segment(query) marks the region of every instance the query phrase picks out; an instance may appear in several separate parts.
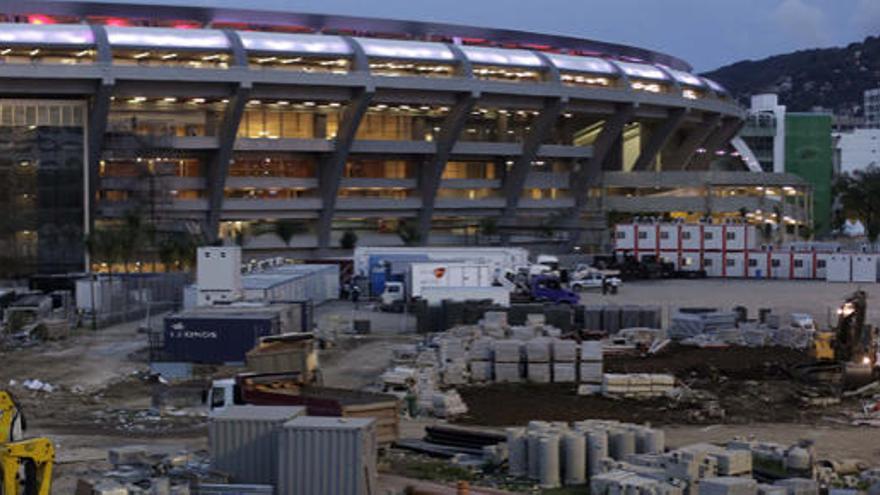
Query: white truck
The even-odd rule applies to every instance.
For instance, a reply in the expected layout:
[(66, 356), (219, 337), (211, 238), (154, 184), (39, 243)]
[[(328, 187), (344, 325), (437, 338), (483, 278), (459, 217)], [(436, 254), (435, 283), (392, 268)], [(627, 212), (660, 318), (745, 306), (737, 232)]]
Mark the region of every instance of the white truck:
[(619, 272), (615, 270), (601, 270), (586, 266), (578, 266), (572, 274), (569, 283), (570, 289), (576, 292), (580, 292), (592, 289), (602, 289), (603, 280), (607, 284), (612, 293), (616, 293), (622, 282), (619, 276)]
[[(380, 297), (380, 308), (384, 310), (401, 310), (406, 301), (413, 298), (427, 298), (426, 291), (431, 291), (435, 289), (453, 289), (447, 293), (454, 299), (463, 300), (471, 298), (468, 294), (468, 289), (499, 287), (504, 288), (509, 293), (510, 285), (497, 269), (488, 264), (461, 262), (415, 262), (410, 265), (405, 282), (394, 281), (385, 283), (385, 288)], [(492, 294), (489, 298), (494, 299), (500, 296)]]

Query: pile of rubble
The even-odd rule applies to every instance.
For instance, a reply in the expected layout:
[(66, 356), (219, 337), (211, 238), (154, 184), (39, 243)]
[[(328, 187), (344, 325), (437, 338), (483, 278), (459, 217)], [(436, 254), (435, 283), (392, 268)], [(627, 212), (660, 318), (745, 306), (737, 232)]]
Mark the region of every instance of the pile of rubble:
[(228, 475), (211, 469), (210, 460), (205, 452), (191, 453), (179, 447), (165, 447), (154, 445), (133, 445), (111, 449), (108, 453), (108, 460), (112, 469), (84, 476), (78, 481), (76, 494), (95, 495), (188, 495), (199, 492), (195, 487), (205, 484), (224, 484), (229, 482)]
[(669, 338), (682, 344), (703, 347), (726, 345), (753, 347), (775, 346), (796, 349), (806, 349), (812, 341), (814, 329), (791, 324), (783, 324), (779, 315), (765, 315), (764, 322), (743, 321), (742, 315), (736, 312), (727, 312), (710, 309), (693, 309), (689, 310), (681, 310), (672, 317), (668, 333)]

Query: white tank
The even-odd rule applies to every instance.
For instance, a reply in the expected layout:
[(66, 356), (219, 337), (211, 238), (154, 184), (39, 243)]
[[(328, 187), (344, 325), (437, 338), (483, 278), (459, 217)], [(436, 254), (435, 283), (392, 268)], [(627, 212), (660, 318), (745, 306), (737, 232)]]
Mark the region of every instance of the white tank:
[(656, 454), (663, 453), (665, 449), (665, 433), (661, 430), (645, 427), (636, 429), (636, 453), (641, 454)]
[(509, 475), (516, 477), (522, 477), (526, 475), (528, 471), (528, 447), (524, 428), (507, 428), (507, 434), (508, 458), (508, 466)]
[(607, 432), (601, 430), (587, 431), (587, 437), (588, 453), (587, 457), (588, 461), (588, 473), (591, 477), (601, 473), (602, 460), (608, 457), (608, 437)]
[(608, 434), (609, 453), (611, 458), (619, 461), (624, 459), (630, 455), (635, 454), (636, 450), (636, 441), (635, 432), (630, 430), (611, 430)]
[(527, 450), (527, 476), (531, 479), (538, 479), (539, 473), (539, 456), (538, 452), (539, 448), (539, 441), (542, 435), (542, 432), (529, 431), (526, 438)]
[(563, 435), (562, 440), (563, 461), (564, 473), (564, 481), (565, 485), (579, 485), (586, 483), (586, 466), (587, 462), (586, 445), (586, 439), (583, 434), (572, 432), (568, 432)]
[(538, 478), (540, 487), (546, 489), (555, 488), (560, 486), (559, 440), (558, 435), (552, 434), (548, 434), (540, 436), (538, 446), (539, 468), (539, 476)]

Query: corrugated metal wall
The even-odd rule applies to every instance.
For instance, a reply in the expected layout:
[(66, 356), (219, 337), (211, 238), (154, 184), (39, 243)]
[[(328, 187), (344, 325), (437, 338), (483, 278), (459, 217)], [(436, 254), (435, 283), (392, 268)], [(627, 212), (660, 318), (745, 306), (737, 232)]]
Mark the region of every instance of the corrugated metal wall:
[(241, 483), (275, 484), (277, 480), (278, 452), (278, 434), (285, 422), (298, 416), (305, 414), (305, 408), (297, 407), (248, 406), (233, 407), (228, 410), (222, 411), (212, 418), (209, 424), (209, 445), (211, 457), (215, 468), (231, 475), (234, 482)]
[(279, 435), (279, 476), (277, 487), (277, 495), (366, 495), (376, 493), (377, 488), (375, 420), (369, 419), (302, 417), (285, 424)]

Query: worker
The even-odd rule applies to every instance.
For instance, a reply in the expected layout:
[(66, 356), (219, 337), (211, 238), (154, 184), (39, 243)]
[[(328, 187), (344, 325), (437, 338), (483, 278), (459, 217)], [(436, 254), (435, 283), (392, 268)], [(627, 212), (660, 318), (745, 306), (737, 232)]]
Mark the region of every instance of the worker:
[(355, 310), (359, 308), (359, 303), (360, 293), (361, 291), (358, 285), (355, 284), (351, 289), (351, 299), (355, 306)]
[(601, 282), (602, 293), (603, 295), (607, 295), (609, 287), (609, 284), (607, 280), (607, 277), (603, 276)]

